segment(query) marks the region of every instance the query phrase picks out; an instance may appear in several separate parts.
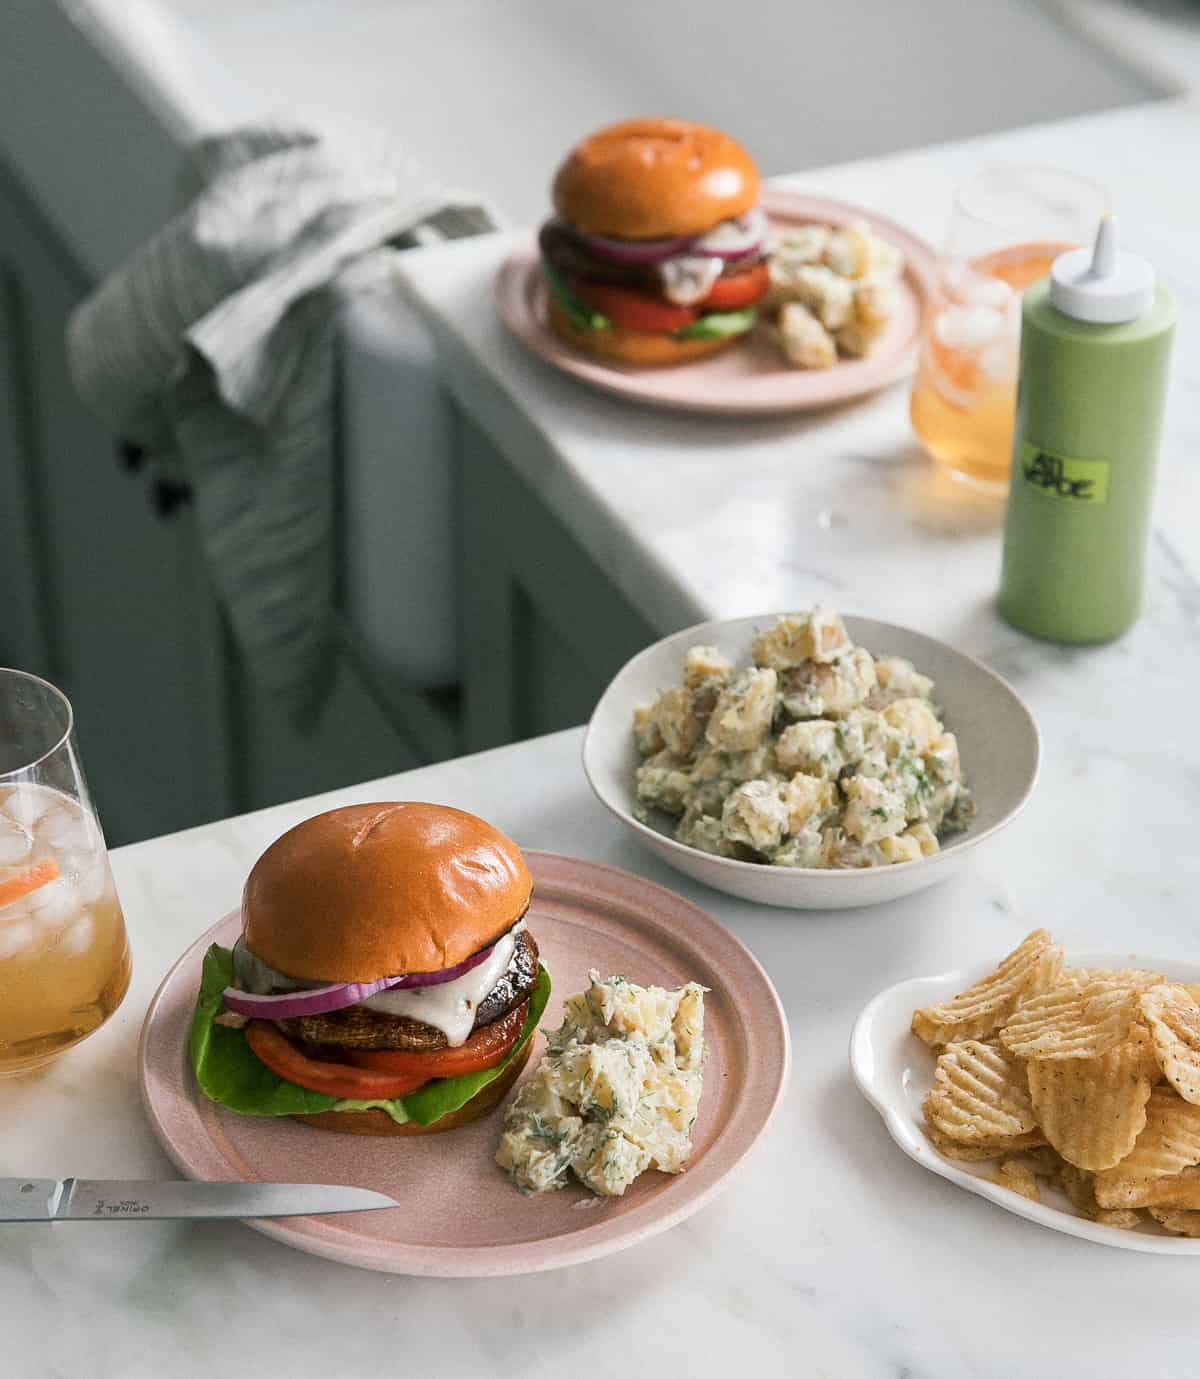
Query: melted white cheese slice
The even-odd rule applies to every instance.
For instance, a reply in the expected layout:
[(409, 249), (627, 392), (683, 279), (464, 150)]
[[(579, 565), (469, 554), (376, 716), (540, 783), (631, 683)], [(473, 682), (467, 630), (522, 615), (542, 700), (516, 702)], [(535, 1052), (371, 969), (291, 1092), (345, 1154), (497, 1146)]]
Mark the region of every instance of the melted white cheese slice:
[(367, 1008), (387, 1015), (408, 1017), (430, 1025), (442, 1031), (451, 1047), (462, 1045), (471, 1033), (479, 1004), (497, 983), (511, 960), (515, 947), (515, 933), (524, 926), (523, 922), (497, 942), (492, 952), (485, 961), (455, 980), (433, 986), (380, 992), (360, 1003)]
[(680, 255), (660, 263), (657, 267), (664, 295), (672, 302), (679, 305), (691, 305), (707, 297), (716, 281), (720, 277), (724, 264), (722, 258), (706, 255)]

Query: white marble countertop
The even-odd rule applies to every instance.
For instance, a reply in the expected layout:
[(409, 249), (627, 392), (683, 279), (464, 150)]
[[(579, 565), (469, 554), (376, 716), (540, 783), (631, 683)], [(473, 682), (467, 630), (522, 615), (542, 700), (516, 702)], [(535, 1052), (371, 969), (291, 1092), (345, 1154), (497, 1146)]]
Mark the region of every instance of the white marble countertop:
[[(1053, 748), (1043, 786), (1022, 820), (951, 882), (886, 909), (824, 914), (772, 912), (710, 893), (667, 870), (615, 824), (589, 795), (579, 767), (580, 731), (564, 733), (118, 850), (113, 861), (135, 952), (135, 981), (111, 1023), (41, 1076), (0, 1084), (0, 1172), (90, 1176), (174, 1176), (141, 1115), (135, 1076), (136, 1043), (143, 1012), (162, 974), (195, 936), (236, 902), (247, 867), (281, 830), (322, 807), (370, 798), (424, 797), (480, 811), (526, 845), (585, 856), (639, 872), (686, 894), (727, 922), (773, 974), (789, 1018), (795, 1058), (791, 1085), (772, 1131), (718, 1201), (672, 1232), (614, 1257), (553, 1274), (499, 1280), (426, 1280), (365, 1273), (297, 1253), (235, 1224), (137, 1223), (0, 1227), (0, 1328), (5, 1379), (198, 1379), (263, 1372), (298, 1379), (372, 1379), (397, 1372), (427, 1379), (475, 1379), (516, 1366), (532, 1379), (583, 1371), (615, 1373), (615, 1356), (630, 1355), (627, 1372), (844, 1379), (1087, 1379), (1111, 1375), (1191, 1376), (1197, 1260), (1128, 1254), (1046, 1231), (964, 1193), (904, 1158), (849, 1078), (845, 1047), (854, 1016), (870, 996), (890, 982), (996, 955), (1041, 921), (1068, 945), (1200, 954), (1194, 923), (1195, 874), (1178, 870), (1193, 844), (1196, 797), (1160, 811), (1152, 803), (1166, 750), (1107, 741), (1120, 703), (1127, 725), (1140, 720), (1130, 688), (1115, 692), (1103, 725), (1070, 708), (1072, 668), (1060, 663), (1038, 676), (1038, 710)], [(1077, 797), (1073, 817), (1061, 818), (1056, 786)], [(1162, 686), (1159, 668), (1142, 685)]]

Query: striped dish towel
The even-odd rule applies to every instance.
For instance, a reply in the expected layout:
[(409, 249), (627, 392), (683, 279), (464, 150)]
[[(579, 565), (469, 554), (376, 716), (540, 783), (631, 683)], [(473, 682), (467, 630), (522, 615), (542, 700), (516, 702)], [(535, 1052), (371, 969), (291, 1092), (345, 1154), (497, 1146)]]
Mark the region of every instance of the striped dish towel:
[(339, 309), (350, 294), (383, 290), (392, 283), (393, 250), (489, 230), (494, 225), (485, 208), (433, 185), (381, 132), (357, 126), (314, 130), (258, 125), (205, 140), (195, 147), (187, 174), (195, 193), (184, 211), (97, 289), (75, 312), (68, 329), (68, 356), (79, 395), (118, 435), (144, 449), (166, 477), (189, 487), (211, 576), (249, 671), (307, 719), (320, 704), (332, 678), (335, 581), (336, 446), (335, 345)]

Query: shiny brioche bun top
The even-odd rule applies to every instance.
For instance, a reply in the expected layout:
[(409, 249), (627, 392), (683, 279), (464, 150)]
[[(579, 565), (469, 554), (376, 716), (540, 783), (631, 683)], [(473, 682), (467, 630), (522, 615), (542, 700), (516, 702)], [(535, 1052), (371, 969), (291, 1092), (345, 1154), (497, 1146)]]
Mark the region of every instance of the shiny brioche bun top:
[(314, 816), (281, 835), (259, 858), (246, 881), (242, 903), (244, 938), (249, 951), (281, 973), (300, 980), (349, 983), (437, 970), (458, 964), (492, 942), (515, 922), (528, 906), (533, 882), (517, 845), (485, 821), (465, 811), (429, 803), (395, 802), (348, 806)]
[(744, 214), (759, 202), (759, 177), (755, 164), (746, 151), (730, 137), (705, 126), (678, 119), (642, 118), (615, 124), (588, 136), (572, 151), (557, 172), (553, 185), (553, 203), (557, 214), (583, 232), (632, 240), (703, 234), (723, 220)]

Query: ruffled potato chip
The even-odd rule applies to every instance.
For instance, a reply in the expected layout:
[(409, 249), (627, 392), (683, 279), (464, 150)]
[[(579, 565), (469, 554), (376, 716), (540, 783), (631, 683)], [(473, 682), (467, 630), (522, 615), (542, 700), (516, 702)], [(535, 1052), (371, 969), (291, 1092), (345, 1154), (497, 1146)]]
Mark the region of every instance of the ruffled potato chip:
[(1034, 1149), (1045, 1144), (1044, 1136), (1038, 1130), (1003, 1141), (978, 1141), (968, 1143), (951, 1139), (927, 1124), (926, 1133), (932, 1144), (944, 1157), (965, 1162), (980, 1162), (1008, 1155), (1014, 1152)]
[(1200, 1210), (1185, 1209), (1151, 1206), (1148, 1209), (1151, 1216), (1169, 1232), (1190, 1237), (1200, 1237)]
[(1146, 1107), (1153, 1083), (1147, 1068), (1148, 1039), (1141, 1027), (1134, 1026), (1134, 1037), (1097, 1058), (1068, 1058), (1030, 1061), (1027, 1066), (1030, 1094), (1037, 1121), (1049, 1143), (1072, 1165), (1092, 1171), (1111, 1168), (1130, 1153), (1146, 1122)]
[(1126, 988), (1143, 989), (1162, 983), (1165, 979), (1163, 974), (1143, 969), (1119, 969), (1115, 970), (1099, 969), (1087, 969), (1089, 980)]
[(1150, 1026), (1157, 1061), (1167, 1079), (1187, 1102), (1200, 1105), (1200, 1006), (1188, 990), (1180, 986), (1163, 983), (1146, 989), (1139, 997), (1141, 1011)]
[(978, 1041), (950, 1043), (938, 1058), (933, 1087), (925, 1100), (924, 1111), (927, 1122), (945, 1136), (959, 1142), (996, 1142), (1009, 1140), (1035, 1129), (1036, 1123), (1024, 1071), (1018, 1060), (1004, 1050)]
[(1157, 1206), (1192, 1209), (1200, 1209), (1200, 1167), (1191, 1166), (1170, 1177), (1127, 1181), (1122, 1184), (1119, 1191), (1110, 1185), (1106, 1189), (1105, 1195), (1108, 1201), (1119, 1200), (1126, 1206)]
[(929, 1141), (945, 1157), (967, 1163), (995, 1162), (988, 1180), (1038, 1202), (1044, 1184), (1062, 1190), (1079, 1216), (1119, 1230), (1155, 1224), (1177, 1235), (1200, 1238), (1200, 984), (1171, 983), (1158, 973), (1141, 969), (1063, 968), (1061, 952), (1044, 930), (1037, 930), (1003, 960), (996, 972), (949, 1000), (914, 1012), (911, 1029), (940, 1053), (923, 1107)]
[(1109, 1209), (1100, 1205), (1096, 1199), (1094, 1175), (1063, 1160), (1058, 1177), (1059, 1184), (1068, 1197), (1078, 1214), (1092, 1221), (1119, 1229), (1131, 1229), (1140, 1224), (1142, 1217), (1138, 1210), (1127, 1208)]
[(1055, 1150), (1046, 1143), (1040, 1146), (1025, 1149), (1008, 1156), (1009, 1162), (1018, 1159), (1028, 1167), (1039, 1178), (1048, 1180), (1053, 1183), (1057, 1183), (1064, 1162)]
[(1080, 986), (1100, 981), (1106, 985), (1140, 989), (1160, 983), (1165, 980), (1162, 974), (1141, 969), (1064, 968), (1060, 974), (1059, 985), (1069, 983)]
[(1040, 1201), (1040, 1192), (1037, 1176), (1032, 1166), (1019, 1156), (1005, 1158), (990, 1177), (990, 1181), (1013, 1191), (1035, 1202)]
[(948, 1001), (918, 1010), (913, 1014), (912, 1029), (925, 1043), (934, 1046), (964, 1040), (985, 1038), (1005, 1024), (1022, 996), (1042, 992), (1053, 986), (1062, 968), (1062, 950), (1052, 943), (1048, 933), (1040, 928), (1034, 931), (1002, 961), (996, 971)]
[(1097, 1207), (1089, 1213), (1083, 1213), (1096, 1223), (1109, 1226), (1117, 1229), (1128, 1230), (1136, 1228), (1144, 1219), (1140, 1211), (1133, 1209), (1108, 1209)]
[(1153, 1090), (1147, 1106), (1147, 1120), (1130, 1153), (1115, 1166), (1097, 1174), (1095, 1186), (1096, 1198), (1101, 1206), (1115, 1208), (1142, 1204), (1139, 1195), (1140, 1186), (1150, 1181), (1174, 1178), (1186, 1168), (1200, 1163), (1200, 1108), (1183, 1100), (1170, 1087), (1158, 1087)]
[(1023, 1000), (1000, 1031), (1000, 1042), (1019, 1058), (1054, 1059), (1096, 1058), (1125, 1041), (1137, 1011), (1136, 989), (1091, 980), (1084, 985), (1060, 984), (1050, 990)]

